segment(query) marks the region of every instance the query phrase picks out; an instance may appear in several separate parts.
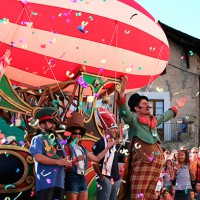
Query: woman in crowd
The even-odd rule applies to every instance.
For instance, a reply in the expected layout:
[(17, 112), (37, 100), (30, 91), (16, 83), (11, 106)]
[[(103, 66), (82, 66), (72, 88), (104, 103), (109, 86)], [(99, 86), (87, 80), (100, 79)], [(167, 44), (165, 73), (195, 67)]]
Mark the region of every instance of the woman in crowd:
[(160, 192), (158, 191), (156, 191), (153, 197), (153, 200), (160, 200)]
[[(191, 183), (191, 179), (194, 180), (195, 178), (194, 172), (193, 171), (190, 166), (189, 155), (187, 151), (185, 150), (180, 150), (178, 154), (178, 164), (174, 167), (176, 178), (175, 191), (175, 195), (174, 200), (190, 200), (190, 192), (189, 192), (192, 188)], [(174, 175), (173, 180), (175, 177)]]
[(175, 148), (174, 151), (173, 149), (170, 156), (173, 162), (173, 165), (178, 164), (178, 152)]
[(96, 162), (98, 162), (104, 157), (107, 152), (116, 142), (117, 141), (109, 141), (107, 147), (100, 153), (96, 156), (91, 153), (93, 152), (87, 152), (87, 151), (81, 144), (82, 137), (86, 134), (86, 130), (84, 127), (83, 117), (80, 113), (76, 112), (75, 111), (69, 119), (68, 117), (67, 124), (67, 131), (71, 131), (71, 135), (69, 140), (69, 144), (67, 145), (65, 149), (66, 149), (67, 159), (71, 159), (73, 166), (72, 168), (68, 168), (66, 169), (65, 180), (65, 188), (67, 199), (68, 200), (87, 200), (88, 198), (87, 186), (85, 178), (85, 174), (88, 160)]

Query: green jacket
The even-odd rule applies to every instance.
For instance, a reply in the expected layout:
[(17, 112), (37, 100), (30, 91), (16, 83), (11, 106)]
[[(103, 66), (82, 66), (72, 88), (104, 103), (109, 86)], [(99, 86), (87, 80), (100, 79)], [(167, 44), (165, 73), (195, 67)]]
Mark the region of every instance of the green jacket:
[[(128, 124), (129, 126), (129, 138), (131, 141), (134, 135), (143, 141), (150, 144), (154, 144), (158, 142), (161, 143), (159, 136), (157, 132), (157, 127), (161, 124), (167, 121), (176, 116), (176, 112), (177, 112), (176, 108), (173, 107), (171, 108), (167, 111), (160, 115), (155, 116), (156, 120), (156, 125), (154, 129), (150, 128), (147, 124), (141, 124), (138, 119), (139, 118), (137, 114), (135, 112), (131, 112), (129, 106), (128, 107), (127, 103), (121, 103), (123, 104), (118, 103), (119, 107), (119, 116), (124, 120), (125, 124)], [(120, 101), (119, 99), (118, 102)]]

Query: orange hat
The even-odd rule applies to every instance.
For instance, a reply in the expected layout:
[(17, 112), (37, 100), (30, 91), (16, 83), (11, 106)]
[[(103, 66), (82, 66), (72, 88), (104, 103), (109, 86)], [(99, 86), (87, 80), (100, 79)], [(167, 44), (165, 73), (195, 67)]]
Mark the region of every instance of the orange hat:
[(116, 119), (114, 114), (102, 107), (98, 107), (97, 109), (97, 113), (99, 117), (100, 121), (104, 131), (105, 132), (110, 129), (114, 128), (118, 128), (117, 124), (116, 123)]

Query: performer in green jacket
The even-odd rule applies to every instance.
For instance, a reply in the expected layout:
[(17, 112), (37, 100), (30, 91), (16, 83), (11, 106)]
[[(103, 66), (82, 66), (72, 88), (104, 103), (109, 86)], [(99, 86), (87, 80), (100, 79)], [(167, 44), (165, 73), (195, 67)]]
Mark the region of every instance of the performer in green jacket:
[[(129, 138), (132, 142), (131, 143), (131, 147), (129, 157), (127, 161), (123, 180), (122, 181), (119, 194), (118, 196), (118, 200), (125, 200), (131, 194), (131, 200), (142, 199), (148, 200), (152, 199), (155, 192), (155, 188), (164, 163), (164, 157), (159, 136), (157, 132), (157, 127), (161, 124), (167, 121), (176, 116), (178, 109), (184, 106), (187, 101), (187, 97), (176, 101), (176, 105), (164, 113), (160, 115), (154, 116), (151, 115), (150, 108), (148, 101), (148, 97), (140, 95), (136, 93), (130, 97), (127, 106), (125, 91), (128, 79), (126, 77), (122, 77), (121, 89), (117, 101), (119, 108), (119, 116), (123, 119), (125, 123), (129, 125)], [(126, 190), (129, 188), (130, 193)]]

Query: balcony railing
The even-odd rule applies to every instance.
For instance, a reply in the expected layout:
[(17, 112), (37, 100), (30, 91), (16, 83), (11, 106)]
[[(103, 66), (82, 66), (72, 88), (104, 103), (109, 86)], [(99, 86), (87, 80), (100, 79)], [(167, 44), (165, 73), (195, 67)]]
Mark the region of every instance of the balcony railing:
[[(178, 131), (181, 130), (181, 124), (179, 123), (165, 123), (161, 125), (158, 128), (158, 133), (161, 139), (161, 141), (177, 141), (178, 139)], [(181, 139), (184, 139), (187, 138), (188, 134), (187, 136), (188, 133), (185, 133), (181, 134)], [(184, 135), (184, 138), (183, 137)]]

